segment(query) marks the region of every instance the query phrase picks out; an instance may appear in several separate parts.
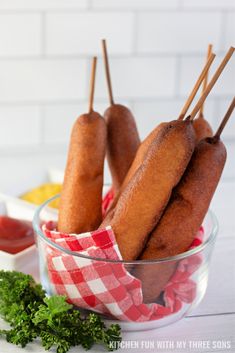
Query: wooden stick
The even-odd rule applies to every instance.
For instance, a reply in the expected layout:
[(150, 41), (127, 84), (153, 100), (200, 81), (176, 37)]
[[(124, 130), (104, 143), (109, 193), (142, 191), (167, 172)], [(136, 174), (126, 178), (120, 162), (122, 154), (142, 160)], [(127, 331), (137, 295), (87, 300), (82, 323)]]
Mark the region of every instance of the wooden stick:
[[(209, 69), (206, 74), (203, 82), (202, 93), (202, 94), (204, 93), (207, 86), (208, 81)], [(212, 48), (213, 48), (212, 44), (210, 44), (208, 45), (207, 56), (207, 60), (208, 60), (212, 52)], [(199, 114), (202, 115), (203, 115), (204, 108), (204, 104), (202, 104)]]
[(188, 110), (200, 87), (215, 57), (215, 54), (211, 54), (204, 67), (194, 86), (192, 91), (185, 103), (182, 109), (178, 118), (178, 120), (183, 120)]
[(235, 97), (234, 97), (224, 117), (217, 131), (214, 136), (215, 139), (219, 139), (222, 132), (227, 122), (232, 114), (233, 111), (235, 107)]
[(90, 83), (90, 87), (89, 102), (89, 106), (88, 111), (90, 114), (93, 110), (94, 93), (95, 87), (95, 81), (96, 71), (97, 57), (93, 57), (92, 66), (91, 76)]
[(207, 86), (205, 91), (198, 101), (190, 115), (190, 120), (193, 120), (196, 115), (200, 109), (202, 104), (203, 104), (213, 87), (224, 69), (234, 52), (235, 48), (231, 47), (230, 48), (219, 66), (212, 78)]
[(104, 39), (103, 38), (102, 43), (103, 55), (105, 66), (106, 79), (108, 88), (109, 97), (110, 105), (113, 105), (114, 103), (113, 95), (112, 90), (111, 79), (109, 67), (109, 64), (107, 51), (106, 40)]

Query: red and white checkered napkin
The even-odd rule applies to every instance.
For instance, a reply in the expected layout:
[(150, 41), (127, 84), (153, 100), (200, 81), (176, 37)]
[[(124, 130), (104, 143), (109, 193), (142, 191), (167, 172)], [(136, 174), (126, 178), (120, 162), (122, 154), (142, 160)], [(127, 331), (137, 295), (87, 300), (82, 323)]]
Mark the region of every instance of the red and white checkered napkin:
[[(150, 304), (144, 304), (143, 301), (141, 281), (132, 276), (126, 269), (122, 263), (116, 263), (94, 260), (70, 255), (55, 249), (47, 244), (45, 249), (49, 278), (53, 286), (56, 293), (67, 296), (69, 301), (76, 306), (109, 315), (120, 320), (137, 322), (160, 319), (168, 315), (179, 311), (184, 303), (190, 303), (194, 300), (196, 293), (196, 284), (190, 277), (194, 273), (201, 263), (201, 259), (199, 255), (195, 255), (181, 261), (170, 281), (164, 289), (164, 296), (165, 306), (156, 303)], [(52, 222), (47, 222), (42, 228), (45, 235), (54, 242), (62, 247), (87, 256), (105, 259), (122, 260), (111, 226), (104, 230), (98, 230), (93, 232), (76, 235), (77, 234), (64, 234), (54, 231), (56, 225)], [(203, 233), (202, 227), (193, 242), (192, 247), (199, 246)]]
[(111, 204), (114, 198), (114, 192), (113, 188), (110, 188), (110, 189), (105, 195), (102, 201), (102, 213), (104, 217), (106, 213), (110, 204)]

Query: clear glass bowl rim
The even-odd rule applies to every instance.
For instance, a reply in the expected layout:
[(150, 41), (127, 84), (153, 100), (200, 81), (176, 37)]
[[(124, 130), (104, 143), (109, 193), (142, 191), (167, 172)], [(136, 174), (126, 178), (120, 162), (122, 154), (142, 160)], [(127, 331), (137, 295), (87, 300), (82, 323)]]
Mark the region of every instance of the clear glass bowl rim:
[(126, 265), (149, 264), (154, 264), (180, 260), (191, 256), (196, 254), (200, 252), (211, 245), (215, 241), (218, 231), (218, 221), (214, 213), (209, 209), (207, 213), (212, 221), (212, 228), (211, 232), (206, 241), (192, 249), (174, 256), (167, 257), (153, 260), (135, 260), (131, 261), (117, 260), (107, 259), (101, 258), (91, 257), (66, 249), (47, 238), (43, 233), (40, 227), (40, 214), (43, 209), (51, 202), (56, 199), (60, 197), (60, 194), (57, 194), (46, 201), (39, 206), (37, 208), (34, 215), (33, 220), (33, 227), (36, 234), (40, 236), (40, 238), (51, 246), (69, 255), (70, 255), (87, 259), (100, 262), (119, 263)]

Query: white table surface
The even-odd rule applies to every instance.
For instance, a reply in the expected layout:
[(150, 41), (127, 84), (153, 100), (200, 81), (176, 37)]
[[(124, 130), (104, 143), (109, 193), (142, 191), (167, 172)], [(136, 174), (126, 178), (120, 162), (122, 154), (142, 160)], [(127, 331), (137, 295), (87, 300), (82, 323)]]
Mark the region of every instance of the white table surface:
[[(189, 316), (174, 324), (160, 329), (138, 332), (123, 332), (123, 338), (125, 346), (131, 344), (136, 348), (122, 348), (121, 351), (126, 352), (159, 352), (231, 352), (235, 352), (235, 247), (235, 182), (227, 182), (220, 183), (213, 201), (211, 207), (218, 217), (220, 225), (220, 229), (211, 262), (209, 281), (207, 292), (202, 302)], [(38, 353), (45, 352), (37, 342), (29, 345), (24, 349), (15, 346), (7, 343), (3, 340), (0, 340), (0, 353), (24, 353), (29, 352)], [(76, 347), (70, 350), (70, 353), (83, 352), (80, 347)], [(101, 347), (95, 346), (90, 352), (99, 352), (104, 351)], [(186, 348), (176, 348), (180, 343), (186, 345)], [(0, 327), (4, 327), (4, 323), (0, 320)], [(201, 345), (204, 344), (204, 349)]]

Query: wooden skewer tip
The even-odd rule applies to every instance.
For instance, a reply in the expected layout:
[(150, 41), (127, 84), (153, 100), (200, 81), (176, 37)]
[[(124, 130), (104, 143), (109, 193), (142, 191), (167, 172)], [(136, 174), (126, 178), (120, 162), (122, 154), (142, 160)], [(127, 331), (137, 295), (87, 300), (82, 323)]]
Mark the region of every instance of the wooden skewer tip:
[(183, 107), (179, 115), (178, 120), (183, 120), (189, 108), (199, 89), (214, 59), (216, 55), (213, 53), (211, 53), (211, 54), (203, 68), (203, 69), (196, 82), (191, 93), (190, 94)]
[(215, 140), (220, 138), (222, 132), (227, 123), (233, 112), (235, 108), (235, 96), (230, 104), (228, 109), (218, 129), (213, 138), (215, 139)]
[[(209, 69), (206, 74), (203, 82), (202, 93), (202, 94), (204, 93), (207, 86), (209, 73)], [(213, 46), (212, 44), (209, 44), (207, 50), (207, 59), (205, 60), (208, 60), (212, 52)], [(199, 114), (199, 116), (203, 116), (204, 108), (204, 104), (202, 104)]]
[(96, 68), (97, 62), (97, 58), (95, 55), (92, 60), (92, 67), (91, 72), (90, 87), (89, 102), (89, 106), (88, 110), (90, 114), (93, 110), (94, 95), (95, 87)]
[(111, 77), (110, 73), (108, 57), (106, 41), (105, 39), (102, 39), (102, 43), (103, 55), (105, 67), (106, 80), (107, 82), (108, 90), (110, 105), (113, 105), (114, 103), (112, 88), (111, 81)]
[(193, 120), (200, 109), (202, 104), (204, 103), (207, 97), (217, 81), (228, 62), (231, 58), (233, 54), (235, 49), (234, 47), (230, 47), (230, 48), (223, 59), (212, 78), (207, 86), (205, 91), (198, 101), (193, 110), (191, 114), (191, 120)]

